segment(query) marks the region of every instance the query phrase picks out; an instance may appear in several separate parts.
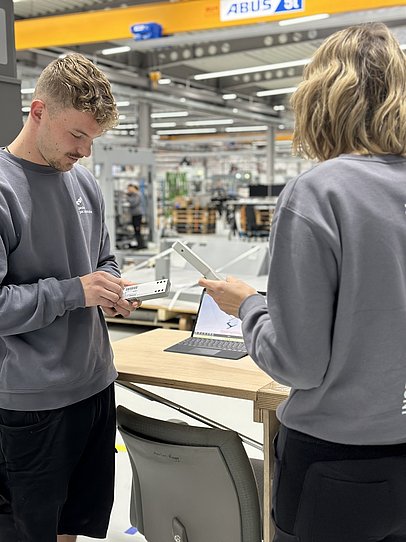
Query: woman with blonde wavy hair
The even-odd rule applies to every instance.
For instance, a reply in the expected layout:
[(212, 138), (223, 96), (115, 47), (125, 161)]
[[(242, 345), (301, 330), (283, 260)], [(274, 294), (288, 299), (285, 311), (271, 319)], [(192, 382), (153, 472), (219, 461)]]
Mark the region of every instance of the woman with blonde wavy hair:
[(247, 349), (256, 363), (275, 380), (292, 388), (288, 399), (276, 410), (281, 426), (275, 441), (275, 471), (273, 485), (274, 542), (402, 542), (406, 541), (406, 364), (406, 56), (387, 27), (379, 22), (349, 27), (330, 36), (314, 54), (292, 99), (296, 122), (293, 142), (294, 152), (320, 163), (288, 183), (279, 199), (271, 231), (267, 305), (250, 285), (230, 277), (225, 281), (200, 281), (224, 311), (240, 316)]

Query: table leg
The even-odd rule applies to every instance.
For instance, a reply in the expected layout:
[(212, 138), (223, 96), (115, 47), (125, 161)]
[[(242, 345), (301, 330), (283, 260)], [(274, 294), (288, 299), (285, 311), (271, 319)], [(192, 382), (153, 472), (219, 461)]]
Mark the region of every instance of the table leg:
[(264, 488), (263, 511), (263, 542), (272, 542), (274, 535), (274, 530), (271, 518), (271, 481), (273, 477), (273, 469), (274, 459), (272, 441), (279, 428), (279, 422), (276, 417), (275, 411), (263, 409), (261, 412), (261, 416), (263, 425), (264, 439)]

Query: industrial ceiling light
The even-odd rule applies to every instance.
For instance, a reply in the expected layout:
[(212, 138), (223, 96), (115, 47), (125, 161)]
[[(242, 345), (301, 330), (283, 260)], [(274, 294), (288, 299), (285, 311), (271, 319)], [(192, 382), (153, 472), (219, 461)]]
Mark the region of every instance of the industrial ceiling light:
[(296, 87), (288, 87), (284, 88), (268, 90), (265, 90), (257, 92), (256, 95), (259, 97), (267, 96), (271, 96), (285, 94), (289, 94), (294, 92), (298, 88)]
[(214, 128), (198, 128), (194, 129), (187, 129), (165, 130), (158, 130), (157, 133), (159, 135), (181, 135), (200, 134), (204, 134), (215, 133), (218, 131)]
[(262, 131), (266, 131), (269, 127), (265, 125), (253, 125), (255, 126), (250, 126), (230, 127), (226, 127), (225, 130), (227, 132), (241, 132)]
[(116, 47), (104, 49), (101, 52), (102, 55), (110, 55), (122, 53), (130, 51), (132, 49), (128, 46), (118, 46), (120, 47)]
[(117, 125), (114, 129), (125, 130), (138, 128), (138, 125), (133, 123), (129, 123), (131, 124), (121, 124)]
[(262, 65), (244, 68), (235, 69), (216, 72), (211, 72), (207, 73), (197, 74), (194, 77), (195, 80), (203, 80), (215, 78), (226, 77), (235, 75), (239, 75), (259, 72), (264, 71), (280, 69), (299, 66), (305, 65), (309, 63), (310, 59), (306, 58), (293, 61), (284, 62), (266, 65)]
[(330, 17), (330, 15), (328, 14), (315, 14), (317, 15), (307, 16), (283, 20), (278, 23), (281, 26), (286, 26), (290, 25), (299, 24), (303, 22), (309, 22), (313, 21), (322, 20)]
[(151, 125), (152, 128), (172, 128), (176, 126), (177, 125), (176, 122), (152, 122)]
[(116, 101), (116, 106), (119, 107), (126, 107), (130, 106), (130, 101), (118, 101), (117, 103)]
[(165, 112), (161, 112), (151, 113), (151, 118), (162, 118), (181, 117), (185, 117), (189, 115), (190, 114), (186, 111), (169, 111)]
[(169, 78), (161, 78), (163, 79), (159, 79), (158, 82), (159, 85), (166, 85), (171, 83), (171, 79)]
[(189, 121), (188, 120), (185, 124), (188, 126), (201, 126), (220, 125), (232, 124), (234, 123), (233, 119), (208, 119), (210, 120)]
[(237, 98), (237, 95), (234, 93), (230, 93), (228, 94), (223, 94), (222, 97), (224, 100), (233, 100)]
[(21, 94), (32, 94), (35, 90), (35, 88), (22, 88), (21, 90)]

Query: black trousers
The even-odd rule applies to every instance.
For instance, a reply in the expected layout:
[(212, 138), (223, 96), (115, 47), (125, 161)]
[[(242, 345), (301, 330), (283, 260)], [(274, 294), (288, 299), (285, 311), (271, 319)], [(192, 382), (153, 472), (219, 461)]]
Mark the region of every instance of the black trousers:
[(132, 218), (132, 222), (134, 230), (135, 237), (137, 244), (137, 248), (145, 248), (145, 243), (142, 236), (141, 231), (142, 219), (142, 215), (133, 215)]
[(115, 445), (116, 417), (113, 383), (108, 388), (85, 400), (56, 410), (26, 412), (0, 409), (0, 542), (56, 542), (57, 534), (82, 535), (93, 538), (105, 538), (114, 496)]
[(406, 444), (382, 446), (360, 446), (331, 443), (281, 426), (274, 443), (275, 453), (275, 471), (273, 487), (273, 516), (276, 532), (273, 542), (406, 542)]

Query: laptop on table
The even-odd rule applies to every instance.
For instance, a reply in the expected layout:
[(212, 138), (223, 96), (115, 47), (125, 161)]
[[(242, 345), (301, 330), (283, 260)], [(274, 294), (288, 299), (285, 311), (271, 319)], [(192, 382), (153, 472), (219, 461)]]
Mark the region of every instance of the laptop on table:
[(194, 326), (190, 337), (164, 350), (168, 352), (173, 352), (207, 356), (237, 360), (247, 355), (247, 351), (244, 343), (241, 326), (241, 320), (222, 311), (211, 297), (203, 290)]

